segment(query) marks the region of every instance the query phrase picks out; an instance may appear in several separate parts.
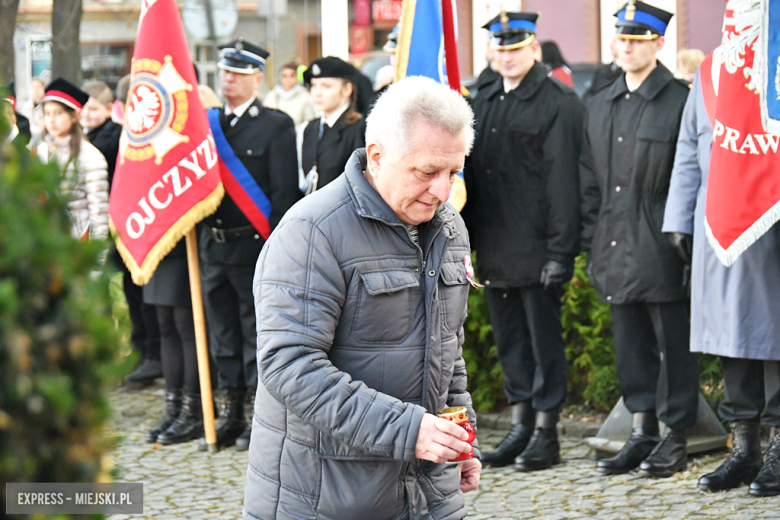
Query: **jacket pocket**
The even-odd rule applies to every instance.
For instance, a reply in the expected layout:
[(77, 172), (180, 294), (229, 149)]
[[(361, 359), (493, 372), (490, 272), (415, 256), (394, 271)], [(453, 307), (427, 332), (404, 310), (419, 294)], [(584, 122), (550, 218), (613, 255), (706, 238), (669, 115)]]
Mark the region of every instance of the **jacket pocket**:
[(645, 125), (639, 127), (637, 130), (637, 139), (644, 139), (663, 142), (671, 142), (676, 140), (677, 134), (673, 128)]
[(442, 264), (440, 275), (439, 296), (441, 321), (446, 337), (456, 334), (466, 317), (468, 293), (468, 282), (464, 264), (460, 262), (447, 262)]
[(352, 330), (354, 336), (361, 341), (379, 343), (390, 343), (402, 341), (410, 333), (413, 290), (421, 285), (417, 275), (409, 271), (399, 270), (382, 271), (362, 273)]

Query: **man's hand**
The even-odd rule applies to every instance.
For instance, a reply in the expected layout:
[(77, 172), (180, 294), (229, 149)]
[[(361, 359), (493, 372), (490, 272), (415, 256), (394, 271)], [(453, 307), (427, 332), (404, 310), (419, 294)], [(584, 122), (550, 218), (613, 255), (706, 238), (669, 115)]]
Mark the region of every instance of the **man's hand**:
[(540, 281), (544, 286), (545, 289), (550, 289), (552, 288), (559, 289), (562, 285), (571, 280), (573, 273), (573, 266), (567, 265), (561, 262), (554, 260), (548, 260), (544, 266), (541, 273)]
[(425, 413), (421, 422), (415, 449), (415, 456), (419, 459), (429, 460), (435, 463), (442, 463), (455, 458), (471, 449), (471, 445), (464, 441), (469, 437), (467, 431), (450, 421)]
[(480, 461), (474, 458), (459, 464), (460, 474), (460, 488), (463, 493), (469, 492), (477, 489), (479, 484), (482, 466)]
[(667, 233), (671, 243), (680, 256), (686, 264), (690, 265), (692, 261), (693, 247), (693, 236), (686, 233), (676, 232)]

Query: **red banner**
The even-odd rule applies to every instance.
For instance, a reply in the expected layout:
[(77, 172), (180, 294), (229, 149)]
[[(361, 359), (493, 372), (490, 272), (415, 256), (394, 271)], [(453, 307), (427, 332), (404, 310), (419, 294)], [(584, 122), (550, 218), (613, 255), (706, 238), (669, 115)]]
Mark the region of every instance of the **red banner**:
[(710, 244), (721, 262), (728, 267), (780, 219), (780, 156), (778, 152), (780, 136), (769, 133), (763, 126), (761, 108), (761, 88), (766, 74), (766, 66), (759, 66), (756, 58), (764, 3), (747, 2), (726, 11), (723, 43), (703, 65), (700, 72), (707, 109), (713, 128), (713, 139), (707, 191), (705, 227)]
[(137, 284), (147, 283), (159, 263), (184, 235), (206, 216), (214, 212), (220, 203), (224, 193), (218, 170), (216, 149), (199, 96), (192, 62), (190, 57), (178, 8), (174, 0), (144, 0), (142, 5), (125, 114), (125, 122), (109, 205), (110, 227), (116, 239), (117, 247)]

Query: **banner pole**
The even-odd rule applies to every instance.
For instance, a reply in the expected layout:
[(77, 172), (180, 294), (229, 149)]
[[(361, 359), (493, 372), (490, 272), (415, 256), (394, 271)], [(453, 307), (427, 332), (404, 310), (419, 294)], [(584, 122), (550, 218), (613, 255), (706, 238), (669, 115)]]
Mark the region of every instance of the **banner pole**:
[(212, 393), (207, 339), (199, 269), (199, 262), (197, 236), (194, 226), (186, 235), (186, 245), (194, 324), (203, 415), (205, 435), (209, 453), (217, 453), (217, 441), (215, 427), (215, 420)]

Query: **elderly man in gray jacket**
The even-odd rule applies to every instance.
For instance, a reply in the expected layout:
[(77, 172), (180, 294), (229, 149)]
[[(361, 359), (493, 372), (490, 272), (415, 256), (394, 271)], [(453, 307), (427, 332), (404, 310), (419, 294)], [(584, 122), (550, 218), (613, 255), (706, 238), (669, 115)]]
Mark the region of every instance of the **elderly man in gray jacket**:
[(477, 488), (481, 469), (476, 442), (473, 459), (456, 465), (445, 462), (471, 450), (464, 428), (436, 416), (437, 410), (452, 406), (467, 407), (470, 422), (475, 423), (461, 351), (469, 285), (473, 280), (467, 231), (461, 217), (447, 201), (455, 175), (461, 171), (473, 141), (473, 115), (464, 98), (434, 81), (417, 77), (395, 84), (379, 99), (367, 121), (366, 148), (355, 151), (340, 178), (296, 204), (284, 217), (260, 253), (253, 286), (257, 312), (259, 382), (255, 404), (244, 505), (244, 519), (386, 520), (432, 518), (454, 520), (467, 516), (463, 493)]

